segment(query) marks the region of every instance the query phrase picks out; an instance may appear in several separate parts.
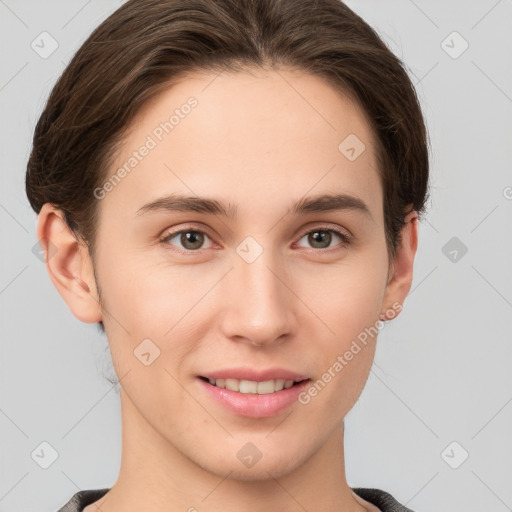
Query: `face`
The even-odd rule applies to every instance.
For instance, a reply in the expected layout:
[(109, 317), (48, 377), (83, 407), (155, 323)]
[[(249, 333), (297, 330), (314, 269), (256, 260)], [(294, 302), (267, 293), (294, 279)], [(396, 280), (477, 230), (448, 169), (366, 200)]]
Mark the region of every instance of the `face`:
[[(200, 74), (188, 77), (147, 104), (135, 122), (107, 177), (118, 175), (97, 192), (100, 215), (95, 272), (102, 294), (102, 318), (106, 328), (114, 365), (125, 399), (171, 447), (201, 467), (217, 475), (256, 479), (288, 473), (311, 457), (333, 435), (362, 392), (374, 355), (379, 316), (406, 295), (388, 284), (389, 265), (384, 232), (383, 193), (377, 170), (375, 140), (363, 111), (350, 98), (339, 93), (321, 79), (293, 69), (275, 72)], [(261, 457), (256, 465), (244, 464), (248, 457)], [(308, 380), (276, 392), (283, 385), (303, 379)]]

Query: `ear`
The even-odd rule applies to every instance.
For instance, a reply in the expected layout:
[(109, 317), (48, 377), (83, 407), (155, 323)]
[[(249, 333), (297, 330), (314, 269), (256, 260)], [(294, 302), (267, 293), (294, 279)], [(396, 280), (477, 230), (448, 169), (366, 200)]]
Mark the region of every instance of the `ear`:
[(418, 216), (416, 211), (412, 211), (405, 218), (406, 223), (402, 229), (401, 236), (402, 240), (398, 247), (394, 260), (391, 262), (388, 282), (386, 286), (380, 318), (382, 320), (390, 320), (396, 317), (401, 312), (403, 303), (410, 289), (413, 277), (413, 268), (414, 258), (417, 250), (418, 232)]
[(53, 283), (75, 317), (86, 323), (96, 323), (102, 320), (102, 314), (95, 282), (92, 263), (88, 249), (84, 244), (79, 242), (64, 220), (62, 211), (46, 202), (39, 213), (37, 227), (37, 236), (42, 249), (46, 257), (46, 268)]

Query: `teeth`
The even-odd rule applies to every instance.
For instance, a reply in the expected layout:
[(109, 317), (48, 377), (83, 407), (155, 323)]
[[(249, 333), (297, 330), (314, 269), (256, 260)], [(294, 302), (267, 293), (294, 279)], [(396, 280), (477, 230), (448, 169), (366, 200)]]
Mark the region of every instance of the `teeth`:
[(235, 391), (239, 391), (240, 385), (240, 381), (236, 379), (226, 379), (225, 382), (225, 388), (229, 390)]
[(244, 393), (252, 393), (257, 394), (258, 392), (258, 382), (254, 381), (244, 380), (240, 380), (239, 383), (239, 392)]
[(213, 379), (209, 379), (210, 384), (233, 391), (239, 392), (245, 394), (269, 394), (289, 388), (293, 386), (294, 381), (292, 380), (277, 379), (259, 382), (246, 380), (232, 379)]

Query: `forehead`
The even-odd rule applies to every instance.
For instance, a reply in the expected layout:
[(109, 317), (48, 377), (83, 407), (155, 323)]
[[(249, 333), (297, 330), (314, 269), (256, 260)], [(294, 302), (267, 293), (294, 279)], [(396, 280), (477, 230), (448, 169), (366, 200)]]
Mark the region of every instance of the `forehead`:
[[(381, 205), (381, 191), (378, 177), (375, 140), (365, 113), (350, 95), (343, 94), (321, 78), (296, 69), (280, 69), (243, 72), (205, 72), (188, 75), (146, 103), (134, 120), (107, 179), (122, 167), (126, 170), (108, 194), (108, 203), (122, 202), (133, 215), (141, 204), (163, 193), (176, 191), (193, 195), (240, 196), (249, 208), (252, 197), (266, 198), (267, 202), (285, 193), (298, 199), (310, 191), (316, 193), (335, 190), (359, 196), (379, 209)], [(255, 211), (262, 207), (262, 201), (253, 204)]]

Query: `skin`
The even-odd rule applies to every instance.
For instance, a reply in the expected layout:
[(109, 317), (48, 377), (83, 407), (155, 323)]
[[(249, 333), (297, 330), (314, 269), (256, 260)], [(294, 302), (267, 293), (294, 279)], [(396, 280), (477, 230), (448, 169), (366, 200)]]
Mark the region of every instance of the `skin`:
[[(284, 367), (319, 379), (365, 328), (388, 316), (393, 304), (402, 304), (411, 286), (417, 242), (417, 215), (413, 212), (402, 232), (403, 240), (392, 263), (388, 259), (384, 232), (383, 193), (378, 176), (374, 137), (364, 112), (349, 97), (338, 92), (320, 78), (301, 71), (282, 69), (266, 71), (191, 75), (144, 105), (108, 176), (113, 174), (173, 110), (193, 95), (199, 103), (99, 204), (100, 218), (95, 266), (86, 248), (78, 243), (63, 221), (61, 212), (46, 203), (38, 218), (38, 239), (50, 239), (57, 250), (47, 261), (49, 276), (71, 311), (81, 322), (104, 322), (120, 387), (122, 415), (122, 458), (119, 477), (105, 497), (84, 509), (123, 512), (131, 510), (225, 512), (244, 510), (259, 512), (271, 510), (328, 512), (379, 510), (352, 492), (345, 478), (343, 438), (345, 417), (362, 393), (373, 361), (377, 336), (370, 337), (366, 346), (306, 406), (298, 402), (271, 418), (246, 418), (229, 411), (207, 396), (196, 377), (204, 372), (244, 365), (255, 368)], [(145, 203), (171, 192), (215, 198), (239, 206), (236, 220), (205, 213), (160, 211), (138, 216), (136, 211)], [(349, 209), (300, 215), (286, 213), (291, 204), (308, 195), (334, 192), (351, 194), (365, 201), (372, 215)], [(336, 234), (319, 246), (307, 233), (326, 225), (352, 233), (352, 241), (346, 246)], [(364, 142), (366, 149), (355, 161), (349, 161), (337, 147), (351, 132)], [(190, 228), (207, 233), (196, 249), (178, 237), (160, 243), (159, 236)], [(253, 236), (264, 250), (254, 262), (248, 264), (235, 250), (247, 236)], [(147, 337), (160, 348), (160, 356), (147, 367), (132, 352)], [(253, 467), (244, 467), (236, 454), (247, 442), (255, 444), (263, 456)]]

